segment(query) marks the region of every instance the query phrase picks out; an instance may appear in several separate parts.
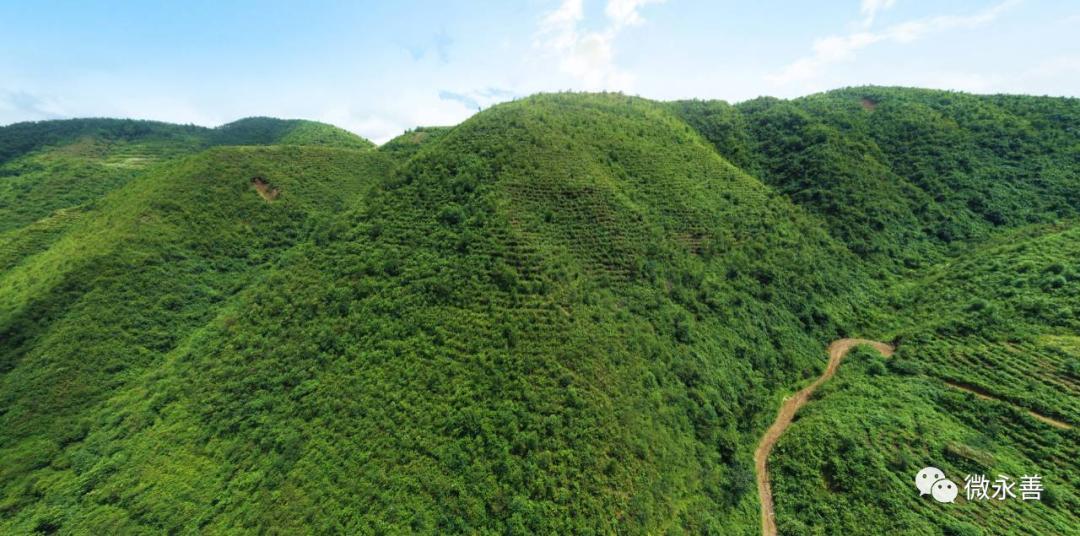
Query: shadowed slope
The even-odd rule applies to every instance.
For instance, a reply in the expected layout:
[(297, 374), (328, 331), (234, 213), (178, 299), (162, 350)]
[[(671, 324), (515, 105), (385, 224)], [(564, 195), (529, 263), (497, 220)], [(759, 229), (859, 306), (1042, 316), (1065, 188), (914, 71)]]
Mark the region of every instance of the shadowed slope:
[(721, 154), (790, 197), (797, 204), (822, 216), (831, 233), (856, 253), (875, 264), (899, 263), (908, 268), (926, 267), (955, 245), (984, 240), (999, 230), (1080, 215), (1080, 159), (1076, 158), (1080, 135), (1074, 126), (1080, 119), (1080, 99), (1015, 96), (988, 96), (905, 88), (863, 87), (838, 90), (792, 100), (761, 98), (731, 106), (723, 102), (684, 101), (667, 105), (708, 138)]

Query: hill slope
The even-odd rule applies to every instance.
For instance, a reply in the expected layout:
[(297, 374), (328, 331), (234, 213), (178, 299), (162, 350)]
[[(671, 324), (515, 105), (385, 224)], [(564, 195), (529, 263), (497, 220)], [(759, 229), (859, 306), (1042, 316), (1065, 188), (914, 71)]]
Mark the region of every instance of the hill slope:
[[(1045, 535), (1076, 528), (1077, 327), (1076, 227), (1080, 137), (1077, 100), (967, 95), (891, 88), (852, 88), (789, 101), (659, 103), (617, 95), (542, 95), (493, 107), (452, 128), (416, 129), (378, 148), (328, 125), (254, 117), (215, 129), (105, 120), (0, 127), (0, 533), (179, 533), (760, 534), (752, 452), (785, 398), (822, 375), (829, 341), (856, 335), (897, 344), (890, 360), (857, 348), (796, 414), (768, 459), (780, 533), (997, 533), (1007, 522)], [(1041, 503), (939, 505), (916, 495), (910, 476), (923, 465), (937, 465), (959, 481), (965, 472), (1044, 473), (1048, 495)]]
[[(134, 180), (92, 205), (49, 218), (77, 218), (49, 243), (27, 248), (33, 228), (11, 233), (0, 244), (0, 258), (7, 269), (0, 273), (0, 431), (0, 455), (5, 461), (2, 483), (4, 516), (31, 499), (26, 487), (71, 461), (65, 448), (97, 426), (95, 409), (131, 382), (160, 365), (163, 358), (235, 295), (254, 282), (292, 245), (326, 232), (325, 218), (348, 205), (389, 167), (380, 154), (347, 150), (285, 147), (216, 149), (166, 166)], [(272, 204), (262, 199), (252, 183), (253, 176), (262, 178), (279, 191)], [(38, 466), (45, 459), (52, 459), (61, 466)]]
[[(653, 103), (617, 96), (545, 96), (495, 108), (464, 123), (411, 160), (353, 213), (342, 216), (331, 241), (301, 244), (268, 279), (248, 291), (154, 369), (109, 401), (87, 435), (54, 451), (81, 461), (45, 492), (65, 508), (58, 526), (166, 530), (308, 526), (334, 531), (492, 532), (718, 530), (725, 526), (757, 527), (750, 451), (780, 388), (812, 373), (824, 360), (808, 347), (819, 337), (831, 337), (852, 309), (845, 296), (860, 284), (843, 251), (797, 209), (721, 159), (695, 133)], [(12, 517), (13, 526), (28, 526), (39, 512), (31, 507)], [(90, 475), (97, 475), (75, 496), (63, 490)], [(212, 497), (246, 497), (213, 507)], [(129, 453), (119, 466), (109, 452)]]
[[(899, 530), (915, 533), (992, 534), (1013, 526), (1035, 534), (1069, 534), (1080, 526), (1079, 455), (1076, 424), (1080, 424), (1080, 356), (1077, 341), (1080, 268), (1075, 262), (1080, 252), (1080, 226), (1072, 225), (1016, 232), (933, 270), (920, 280), (904, 283), (892, 292), (886, 312), (878, 320), (899, 343), (896, 355), (887, 361), (870, 351), (848, 357), (840, 372), (783, 437), (771, 461), (780, 533), (802, 533), (821, 526), (837, 531), (882, 534)], [(1040, 501), (968, 501), (963, 495), (954, 505), (940, 505), (913, 492), (912, 475), (931, 464), (962, 486), (966, 475), (1009, 476), (1015, 485), (1023, 475), (1040, 475), (1046, 491)]]
[(669, 105), (713, 142), (719, 152), (791, 197), (798, 204), (824, 217), (829, 229), (854, 252), (877, 263), (888, 259), (914, 268), (942, 258), (941, 253), (1009, 228), (1079, 215), (1080, 206), (1080, 100), (1040, 97), (985, 97), (952, 92), (893, 88), (865, 87), (833, 91), (789, 101), (763, 98), (731, 106), (722, 102), (689, 101)]
[(84, 119), (15, 124), (0, 128), (0, 233), (24, 226), (48, 216), (56, 210), (67, 209), (92, 201), (122, 186), (149, 168), (214, 146), (227, 145), (288, 145), (323, 146), (358, 149), (374, 147), (370, 142), (336, 127), (309, 121), (249, 118), (212, 129), (144, 121), (105, 119)]

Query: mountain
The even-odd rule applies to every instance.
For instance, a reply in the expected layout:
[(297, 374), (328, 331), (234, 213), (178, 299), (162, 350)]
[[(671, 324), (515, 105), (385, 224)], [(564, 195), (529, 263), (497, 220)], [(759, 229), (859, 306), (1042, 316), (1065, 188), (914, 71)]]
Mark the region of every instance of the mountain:
[(73, 207), (96, 199), (125, 184), (147, 168), (159, 163), (221, 145), (294, 145), (351, 148), (371, 148), (371, 143), (353, 134), (329, 125), (307, 121), (264, 118), (248, 118), (213, 129), (145, 121), (105, 119), (83, 119), (14, 124), (0, 129), (0, 233), (35, 222), (59, 209)]
[[(94, 428), (94, 410), (136, 379), (160, 366), (168, 353), (216, 315), (220, 307), (267, 272), (270, 266), (295, 244), (323, 232), (329, 215), (347, 206), (388, 168), (382, 156), (372, 152), (325, 148), (283, 146), (266, 148), (236, 147), (213, 149), (152, 170), (90, 204), (63, 210), (39, 223), (5, 234), (0, 246), (3, 270), (0, 274), (0, 369), (5, 475), (19, 475), (41, 456), (60, 455), (56, 449)], [(257, 181), (264, 181), (274, 194), (272, 202), (261, 197)]]
[[(794, 100), (656, 102), (617, 94), (547, 94), (494, 106), (453, 127), (415, 129), (379, 147), (325, 124), (252, 118), (213, 129), (105, 119), (0, 127), (0, 132), (0, 332), (0, 531), (16, 533), (615, 533), (756, 534), (762, 532), (752, 453), (786, 395), (818, 378), (833, 339), (858, 335), (896, 343), (891, 359), (857, 348), (798, 414), (768, 459), (780, 532), (993, 532), (1009, 521), (1046, 535), (1077, 527), (1076, 453), (1078, 322), (1076, 247), (1080, 152), (1077, 100), (970, 95), (895, 88), (851, 88)], [(926, 464), (946, 470), (1046, 474), (1047, 498), (1039, 503), (939, 505), (916, 493), (912, 475)]]
[[(778, 497), (777, 516), (781, 533), (799, 534), (821, 525), (839, 531), (880, 534), (899, 530), (912, 533), (991, 534), (1019, 522), (1032, 534), (1069, 534), (1077, 528), (1080, 497), (1075, 479), (1080, 470), (1076, 425), (1080, 420), (1080, 319), (1076, 308), (1080, 301), (1080, 225), (1033, 226), (1018, 232), (1008, 232), (892, 288), (885, 295), (886, 305), (878, 312), (876, 336), (898, 342), (896, 354), (888, 359), (869, 351), (847, 357), (837, 376), (826, 388), (819, 401), (808, 405), (778, 444), (773, 460), (774, 490)], [(961, 502), (946, 509), (911, 492), (911, 477), (927, 464), (939, 468), (958, 485), (969, 475), (1010, 476), (1015, 487), (1024, 475), (1041, 475), (1045, 492), (1038, 503), (1018, 500)]]
[(831, 233), (857, 254), (880, 263), (886, 260), (917, 268), (1008, 228), (1075, 217), (1080, 209), (1080, 149), (1076, 145), (1080, 111), (1075, 99), (1040, 97), (987, 97), (931, 90), (867, 87), (840, 90), (788, 101), (762, 98), (732, 106), (722, 102), (692, 101), (669, 104), (673, 110), (704, 134), (720, 153), (824, 219)]

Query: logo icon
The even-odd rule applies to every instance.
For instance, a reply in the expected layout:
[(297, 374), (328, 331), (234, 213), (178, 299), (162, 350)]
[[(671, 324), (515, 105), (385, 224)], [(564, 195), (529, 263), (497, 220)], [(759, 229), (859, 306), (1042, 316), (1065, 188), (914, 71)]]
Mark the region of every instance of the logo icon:
[(939, 502), (944, 503), (953, 503), (958, 494), (958, 489), (956, 484), (947, 479), (941, 479), (934, 483), (932, 493), (933, 498)]
[(937, 501), (943, 503), (949, 503), (954, 502), (958, 492), (958, 488), (956, 484), (946, 478), (943, 471), (935, 467), (930, 466), (924, 468), (917, 473), (915, 479), (915, 484), (920, 492), (920, 496), (929, 494)]
[(916, 487), (919, 489), (921, 495), (931, 494), (933, 485), (936, 481), (944, 478), (944, 472), (935, 467), (925, 467), (917, 473), (915, 480)]

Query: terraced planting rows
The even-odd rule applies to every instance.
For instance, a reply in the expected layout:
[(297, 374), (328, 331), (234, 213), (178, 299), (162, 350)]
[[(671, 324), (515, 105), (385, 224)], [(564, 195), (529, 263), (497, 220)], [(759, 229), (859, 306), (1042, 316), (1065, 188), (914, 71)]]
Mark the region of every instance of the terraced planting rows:
[[(764, 497), (755, 492), (755, 461), (771, 486), (779, 534), (994, 534), (1007, 527), (1056, 536), (1080, 525), (1080, 454), (1077, 450), (1080, 265), (1080, 162), (1075, 156), (1080, 105), (1062, 99), (991, 97), (891, 88), (853, 88), (792, 100), (660, 103), (621, 95), (540, 95), (492, 107), (453, 127), (413, 130), (381, 147), (329, 125), (254, 117), (212, 129), (109, 119), (0, 127), (0, 471), (0, 533), (77, 533), (758, 534)], [(958, 479), (969, 473), (1047, 476), (1044, 501), (940, 505), (913, 492), (912, 474), (930, 463)], [(812, 383), (827, 363), (820, 346), (854, 332), (899, 343), (892, 358), (855, 347), (831, 380)], [(792, 419), (773, 449), (754, 450), (779, 410)], [(795, 400), (808, 402), (795, 415), (779, 395), (810, 384)], [(1032, 418), (1029, 411), (1060, 420), (1060, 428)]]
[(1066, 370), (1067, 362), (1076, 358), (1040, 344), (1029, 342), (1014, 344), (958, 337), (940, 337), (920, 345), (917, 358), (925, 367), (927, 374), (957, 385), (966, 387), (1050, 417), (1054, 417), (1070, 423), (1080, 423), (1080, 381)]

